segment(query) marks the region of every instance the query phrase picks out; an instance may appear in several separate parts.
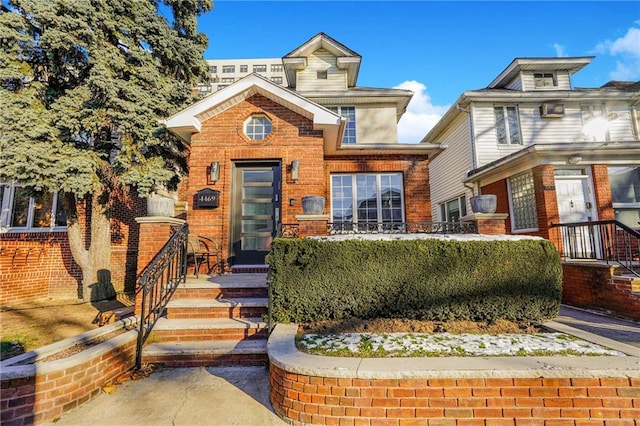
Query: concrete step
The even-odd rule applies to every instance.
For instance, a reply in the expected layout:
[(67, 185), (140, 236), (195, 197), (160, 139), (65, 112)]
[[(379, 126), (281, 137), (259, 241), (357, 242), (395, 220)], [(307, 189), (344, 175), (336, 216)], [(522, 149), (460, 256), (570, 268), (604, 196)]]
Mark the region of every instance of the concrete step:
[(234, 298), (238, 297), (249, 298), (253, 297), (266, 298), (268, 292), (265, 274), (245, 274), (233, 277), (229, 276), (215, 276), (196, 278), (187, 278), (186, 282), (178, 287), (175, 292), (172, 299), (199, 298)]
[(261, 318), (215, 318), (193, 319), (174, 319), (160, 318), (153, 329), (151, 340), (164, 342), (179, 341), (183, 342), (192, 341), (229, 340), (256, 339), (266, 339), (268, 336), (267, 323), (263, 322)]
[(166, 311), (166, 317), (170, 319), (222, 318), (258, 318), (267, 313), (268, 303), (268, 298), (229, 298), (221, 299), (199, 298), (184, 298), (172, 300), (167, 304)]
[(169, 342), (151, 343), (143, 348), (143, 362), (156, 364), (160, 366), (176, 368), (183, 367), (218, 366), (264, 365), (268, 363), (267, 351), (267, 339), (259, 340), (244, 340), (240, 341), (228, 340), (200, 342)]

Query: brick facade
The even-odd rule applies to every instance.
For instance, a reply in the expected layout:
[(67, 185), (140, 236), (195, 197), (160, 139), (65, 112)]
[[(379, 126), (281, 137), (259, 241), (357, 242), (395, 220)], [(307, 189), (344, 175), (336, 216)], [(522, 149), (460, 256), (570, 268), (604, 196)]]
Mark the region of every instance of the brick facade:
[[(395, 172), (403, 173), (406, 221), (426, 221), (431, 219), (428, 180), (429, 174), (427, 157), (402, 155), (326, 158), (324, 154), (323, 132), (314, 130), (312, 121), (261, 95), (257, 94), (204, 121), (200, 132), (192, 136), (189, 164), (191, 173), (180, 189), (180, 198), (188, 202), (187, 219), (191, 231), (217, 240), (223, 248), (223, 258), (229, 263), (230, 231), (232, 196), (233, 163), (237, 161), (271, 161), (281, 164), (281, 196), (282, 204), (281, 223), (286, 224), (298, 224), (297, 216), (303, 214), (301, 198), (307, 195), (318, 195), (326, 198), (325, 213), (330, 212), (330, 175), (336, 173)], [(272, 132), (263, 140), (250, 140), (244, 134), (243, 123), (254, 114), (265, 114), (272, 121)], [(198, 208), (194, 203), (195, 194), (204, 187), (220, 191), (219, 207), (215, 208)], [(209, 166), (214, 161), (220, 163), (220, 179), (216, 182), (209, 182)], [(299, 179), (294, 181), (291, 177), (290, 164), (294, 159), (300, 162)], [(294, 206), (289, 206), (289, 200), (293, 200)]]
[(562, 302), (577, 307), (608, 310), (616, 315), (640, 321), (640, 279), (628, 277), (614, 276), (614, 268), (610, 265), (583, 263), (563, 263), (563, 291)]
[[(0, 304), (4, 305), (26, 303), (44, 299), (77, 299), (81, 285), (81, 270), (72, 258), (66, 231), (51, 232), (40, 231), (38, 232), (13, 232), (0, 234)], [(111, 277), (114, 288), (118, 292), (132, 293), (135, 287), (139, 228), (134, 218), (145, 213), (144, 201), (133, 194), (126, 196), (121, 194), (113, 198), (111, 223)], [(85, 222), (85, 200), (77, 204), (81, 222)]]
[(595, 378), (575, 378), (569, 377), (547, 378), (538, 377), (524, 378), (484, 378), (382, 379), (321, 377), (288, 372), (272, 364), (270, 368), (271, 400), (277, 413), (295, 425), (311, 424), (334, 425), (396, 425), (552, 425), (635, 425), (635, 419), (640, 418), (640, 379), (625, 377)]

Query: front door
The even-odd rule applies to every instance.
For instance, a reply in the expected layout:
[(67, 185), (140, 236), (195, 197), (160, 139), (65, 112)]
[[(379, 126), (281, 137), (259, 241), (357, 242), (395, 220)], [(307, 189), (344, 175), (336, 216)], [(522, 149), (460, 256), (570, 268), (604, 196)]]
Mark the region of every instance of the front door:
[[(589, 177), (583, 169), (556, 169), (555, 174), (555, 182), (559, 219), (560, 223), (588, 222), (596, 219), (589, 188)], [(586, 225), (568, 228), (563, 238), (565, 242), (564, 247), (565, 255), (575, 258), (592, 258), (599, 249), (599, 240), (596, 227)]]
[(248, 163), (236, 162), (234, 166), (232, 211), (231, 226), (232, 258), (234, 264), (255, 265), (264, 264), (266, 255), (269, 250), (269, 244), (275, 233), (280, 216), (281, 203), (280, 198), (281, 175), (279, 163)]

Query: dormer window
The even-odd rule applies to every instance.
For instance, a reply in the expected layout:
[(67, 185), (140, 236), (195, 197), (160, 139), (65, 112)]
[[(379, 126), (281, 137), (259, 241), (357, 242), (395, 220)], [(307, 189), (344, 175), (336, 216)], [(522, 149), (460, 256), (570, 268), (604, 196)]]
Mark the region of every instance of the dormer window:
[(328, 75), (327, 71), (325, 70), (321, 71), (317, 71), (317, 79), (319, 80), (321, 79), (326, 80)]
[(272, 127), (271, 121), (266, 116), (262, 115), (254, 115), (245, 121), (244, 126), (244, 132), (247, 137), (252, 140), (263, 140), (271, 133)]
[(534, 73), (534, 87), (536, 88), (557, 87), (557, 80), (554, 73)]

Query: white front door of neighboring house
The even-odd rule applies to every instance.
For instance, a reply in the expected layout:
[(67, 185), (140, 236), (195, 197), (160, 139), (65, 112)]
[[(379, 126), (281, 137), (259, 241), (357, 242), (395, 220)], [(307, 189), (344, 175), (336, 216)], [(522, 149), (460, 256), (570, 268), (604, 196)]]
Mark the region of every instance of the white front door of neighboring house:
[[(591, 182), (590, 176), (582, 169), (555, 169), (555, 184), (558, 207), (559, 223), (573, 223), (597, 220), (597, 214), (592, 197)], [(599, 249), (599, 240), (596, 228), (589, 226), (578, 226), (576, 227), (568, 228), (563, 236), (563, 248), (565, 256), (577, 258), (593, 258)]]

